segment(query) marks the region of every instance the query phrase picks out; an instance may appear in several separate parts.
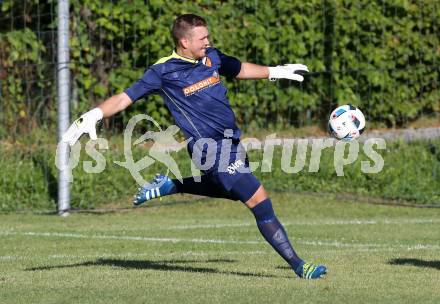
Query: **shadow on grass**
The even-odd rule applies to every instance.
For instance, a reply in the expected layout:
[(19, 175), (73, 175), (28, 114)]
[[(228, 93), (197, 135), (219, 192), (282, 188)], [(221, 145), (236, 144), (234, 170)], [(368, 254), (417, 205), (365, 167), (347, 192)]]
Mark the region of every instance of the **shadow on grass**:
[(292, 270), (292, 268), (293, 267), (284, 265), (282, 266), (275, 266), (276, 269), (285, 270)]
[(390, 259), (389, 264), (394, 265), (409, 265), (419, 267), (436, 268), (434, 269), (440, 270), (440, 260), (438, 261), (427, 261), (419, 259), (409, 258), (397, 258), (392, 260), (391, 261)]
[(27, 271), (40, 271), (67, 268), (71, 268), (91, 266), (103, 266), (118, 267), (127, 269), (150, 270), (167, 271), (190, 272), (210, 273), (232, 275), (247, 277), (280, 278), (280, 276), (265, 274), (251, 273), (235, 271), (223, 271), (212, 268), (202, 267), (195, 267), (187, 265), (178, 265), (181, 264), (204, 263), (235, 263), (235, 260), (218, 259), (214, 259), (202, 261), (198, 260), (177, 260), (159, 261), (137, 260), (106, 259), (105, 259), (98, 259), (94, 261), (88, 261), (74, 264), (58, 265), (29, 268), (25, 269)]

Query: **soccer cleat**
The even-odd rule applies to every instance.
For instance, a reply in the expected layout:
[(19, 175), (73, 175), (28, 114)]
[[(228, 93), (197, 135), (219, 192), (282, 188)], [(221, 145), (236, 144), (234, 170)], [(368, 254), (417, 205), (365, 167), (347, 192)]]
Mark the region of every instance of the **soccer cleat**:
[(172, 194), (177, 193), (177, 189), (173, 181), (169, 177), (162, 175), (157, 174), (153, 181), (143, 186), (138, 189), (138, 193), (134, 197), (133, 205), (138, 206), (145, 202), (155, 198)]
[(295, 271), (298, 276), (298, 277), (306, 279), (315, 279), (322, 278), (327, 272), (327, 268), (323, 265), (319, 265), (317, 266), (313, 264), (309, 263), (305, 263), (301, 265), (300, 265), (296, 271)]

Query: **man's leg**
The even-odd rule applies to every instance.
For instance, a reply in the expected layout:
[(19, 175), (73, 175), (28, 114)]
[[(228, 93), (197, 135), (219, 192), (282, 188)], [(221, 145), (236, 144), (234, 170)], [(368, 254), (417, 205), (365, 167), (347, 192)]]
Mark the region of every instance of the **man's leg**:
[[(311, 264), (305, 263), (296, 253), (290, 243), (284, 228), (277, 218), (274, 212), (271, 201), (268, 197), (264, 188), (261, 184), (256, 191), (249, 192), (245, 189), (251, 189), (260, 183), (252, 174), (248, 175), (243, 175), (232, 188), (231, 192), (235, 196), (239, 197), (241, 201), (245, 203), (254, 215), (257, 223), (258, 229), (265, 239), (291, 267), (299, 277), (303, 278), (312, 279), (318, 278), (326, 273), (326, 267), (321, 265), (317, 266)], [(251, 193), (254, 193), (251, 197)]]
[(218, 198), (233, 199), (230, 194), (221, 188), (213, 182), (211, 177), (207, 175), (200, 176), (200, 181), (195, 181), (193, 177), (188, 177), (183, 179), (181, 184), (180, 180), (174, 179), (172, 180), (176, 186), (177, 190), (177, 193), (186, 193), (191, 194), (211, 197)]
[(168, 176), (158, 175), (155, 179), (148, 184), (138, 189), (138, 193), (134, 197), (133, 205), (140, 205), (145, 202), (160, 197), (180, 193), (185, 193), (220, 198), (235, 200), (230, 194), (214, 183), (208, 175), (204, 175), (200, 176), (200, 181), (196, 182), (193, 177), (189, 177), (183, 178), (181, 183), (178, 179), (170, 179)]

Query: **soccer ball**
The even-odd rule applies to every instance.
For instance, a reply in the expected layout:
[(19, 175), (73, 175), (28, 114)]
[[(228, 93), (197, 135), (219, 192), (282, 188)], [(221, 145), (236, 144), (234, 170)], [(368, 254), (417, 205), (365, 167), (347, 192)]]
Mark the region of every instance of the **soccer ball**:
[(355, 107), (350, 104), (347, 105), (339, 106), (331, 113), (329, 120), (329, 131), (332, 136), (338, 139), (347, 140), (352, 140), (357, 138), (361, 135), (365, 128), (365, 118), (363, 114), (359, 109)]

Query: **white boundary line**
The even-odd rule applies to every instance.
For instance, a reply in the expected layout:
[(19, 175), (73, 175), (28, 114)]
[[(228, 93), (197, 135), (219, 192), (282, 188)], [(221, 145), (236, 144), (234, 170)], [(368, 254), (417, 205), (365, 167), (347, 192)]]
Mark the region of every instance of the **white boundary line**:
[[(0, 236), (11, 236), (16, 235), (21, 236), (40, 237), (63, 238), (92, 239), (107, 240), (130, 241), (162, 242), (179, 243), (183, 242), (190, 243), (227, 244), (235, 244), (254, 245), (267, 244), (263, 241), (247, 241), (233, 240), (211, 239), (177, 238), (157, 238), (153, 237), (131, 236), (103, 235), (91, 235), (75, 233), (43, 232), (29, 232), (6, 231), (0, 232)], [(299, 238), (291, 238), (297, 243), (306, 245), (317, 246), (324, 246), (340, 248), (375, 249), (373, 248), (388, 248), (408, 250), (420, 250), (424, 249), (435, 250), (440, 250), (440, 245), (434, 244), (425, 244), (405, 245), (401, 244), (353, 243), (341, 242), (337, 240), (306, 240)]]
[[(304, 226), (313, 226), (354, 225), (391, 225), (414, 224), (431, 224), (440, 223), (440, 219), (427, 219), (421, 218), (419, 219), (375, 219), (369, 220), (363, 219), (341, 220), (321, 220), (299, 221), (291, 221), (281, 223), (285, 226), (293, 226), (297, 225)], [(209, 224), (187, 225), (182, 225), (172, 226), (156, 229), (152, 228), (148, 230), (178, 230), (201, 229), (210, 229), (225, 228), (244, 227), (255, 226), (254, 222), (249, 223), (227, 223)]]
[(244, 241), (232, 240), (210, 239), (181, 238), (161, 238), (153, 237), (131, 236), (103, 235), (91, 235), (76, 233), (43, 232), (20, 232), (10, 231), (8, 232), (0, 232), (0, 236), (18, 235), (21, 236), (49, 237), (70, 238), (89, 239), (112, 240), (118, 240), (139, 241), (162, 242), (181, 243), (179, 242), (200, 243), (229, 244), (260, 244), (264, 242), (258, 241)]

